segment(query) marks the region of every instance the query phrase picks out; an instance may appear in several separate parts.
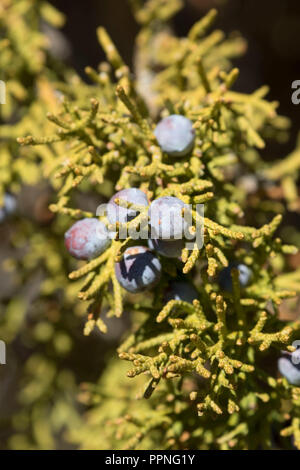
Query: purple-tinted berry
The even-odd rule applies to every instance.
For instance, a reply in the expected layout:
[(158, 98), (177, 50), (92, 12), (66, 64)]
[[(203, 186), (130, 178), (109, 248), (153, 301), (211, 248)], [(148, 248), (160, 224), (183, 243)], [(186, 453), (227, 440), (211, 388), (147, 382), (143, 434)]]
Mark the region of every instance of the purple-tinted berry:
[(76, 258), (79, 259), (85, 260), (94, 258), (100, 255), (109, 245), (111, 241), (108, 230), (102, 222), (95, 218), (86, 218), (75, 222), (65, 234), (65, 245), (70, 254)]
[(117, 279), (123, 288), (132, 293), (136, 293), (151, 289), (153, 287), (159, 282), (161, 275), (161, 265), (159, 259), (147, 248), (143, 246), (136, 246), (127, 249), (125, 252), (121, 261), (115, 264), (115, 271)]
[(219, 275), (219, 284), (221, 288), (222, 289), (226, 291), (232, 291), (233, 288), (232, 283), (231, 270), (234, 268), (238, 269), (239, 273), (239, 280), (240, 284), (242, 287), (246, 287), (249, 282), (252, 275), (252, 273), (250, 269), (244, 264), (232, 263), (227, 267), (222, 270)]
[(0, 207), (0, 222), (3, 222), (7, 217), (15, 212), (17, 205), (16, 197), (8, 193), (5, 193), (2, 207)]
[(194, 299), (198, 299), (198, 293), (191, 283), (183, 281), (172, 281), (169, 285), (165, 292), (164, 298), (165, 302), (169, 302), (171, 300), (178, 300), (187, 302), (192, 303)]
[(180, 258), (182, 250), (183, 250), (185, 244), (184, 239), (168, 241), (170, 240), (149, 239), (148, 241), (148, 245), (151, 250), (153, 250), (157, 252), (161, 255), (168, 258)]
[(281, 357), (279, 358), (278, 363), (278, 368), (280, 373), (287, 379), (289, 383), (296, 386), (300, 386), (300, 348), (292, 353), (287, 352), (283, 352)]
[(111, 224), (117, 224), (115, 222), (126, 223), (136, 217), (138, 214), (135, 210), (128, 208), (122, 207), (114, 202), (116, 198), (138, 205), (147, 207), (149, 204), (147, 196), (144, 192), (137, 188), (128, 188), (130, 189), (125, 189), (118, 192), (111, 198), (107, 206), (107, 215), (108, 219)]
[(172, 240), (177, 239), (183, 239), (185, 234), (188, 229), (190, 220), (189, 219), (190, 209), (184, 202), (176, 197), (169, 196), (165, 196), (157, 199), (152, 202), (149, 209), (149, 222), (151, 229), (151, 238), (156, 239)]
[(192, 126), (192, 122), (187, 118), (181, 115), (170, 115), (159, 122), (154, 132), (156, 138), (162, 150), (172, 156), (184, 156), (192, 149), (195, 138), (195, 132)]

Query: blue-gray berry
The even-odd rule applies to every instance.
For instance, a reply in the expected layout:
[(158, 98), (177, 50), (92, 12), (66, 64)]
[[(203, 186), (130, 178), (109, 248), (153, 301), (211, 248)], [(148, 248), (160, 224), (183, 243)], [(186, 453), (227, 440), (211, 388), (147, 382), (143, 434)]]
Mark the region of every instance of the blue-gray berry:
[(115, 264), (115, 271), (117, 279), (123, 288), (132, 293), (138, 293), (152, 288), (159, 282), (161, 275), (161, 265), (159, 259), (147, 248), (143, 246), (136, 246), (128, 248), (125, 252), (121, 261)]
[(3, 205), (0, 209), (0, 222), (3, 222), (7, 217), (15, 212), (17, 206), (17, 202), (16, 197), (8, 193), (5, 193), (4, 196)]
[(151, 238), (156, 239), (172, 240), (177, 239), (183, 239), (191, 223), (189, 207), (181, 200), (176, 197), (168, 196), (163, 196), (153, 201), (151, 204), (148, 212), (149, 216), (149, 222), (151, 229)]
[(154, 132), (156, 138), (162, 150), (172, 156), (185, 156), (189, 152), (190, 152), (194, 144), (195, 136), (195, 132), (192, 126), (192, 122), (187, 118), (181, 115), (171, 115), (161, 120), (158, 124)]
[(224, 268), (219, 274), (219, 284), (222, 290), (228, 291), (231, 292), (233, 287), (232, 284), (231, 270), (234, 268), (238, 269), (239, 273), (239, 280), (240, 284), (242, 287), (246, 287), (249, 282), (252, 275), (252, 271), (244, 264), (240, 263), (231, 263), (228, 267)]
[(147, 207), (149, 204), (147, 196), (144, 192), (137, 188), (128, 188), (120, 191), (114, 194), (107, 205), (107, 216), (110, 223), (114, 225), (117, 222), (126, 223), (136, 217), (138, 213), (134, 209), (122, 207), (114, 202), (116, 198), (126, 201), (133, 204)]
[(292, 353), (287, 352), (283, 352), (281, 357), (279, 358), (278, 363), (278, 368), (280, 373), (287, 379), (289, 383), (296, 386), (300, 386), (300, 348)]
[(149, 239), (148, 241), (148, 245), (151, 250), (155, 250), (157, 252), (161, 255), (168, 258), (180, 258), (181, 254), (182, 251), (185, 245), (185, 241), (183, 239), (175, 240), (169, 241), (171, 240)]
[(79, 259), (85, 260), (94, 258), (100, 255), (109, 245), (111, 241), (108, 230), (102, 222), (95, 218), (86, 218), (75, 222), (65, 234), (65, 245), (70, 254), (76, 258)]
[(192, 303), (194, 299), (198, 299), (198, 293), (191, 283), (183, 281), (172, 281), (169, 285), (165, 292), (164, 298), (165, 302), (172, 300), (178, 300), (187, 302)]

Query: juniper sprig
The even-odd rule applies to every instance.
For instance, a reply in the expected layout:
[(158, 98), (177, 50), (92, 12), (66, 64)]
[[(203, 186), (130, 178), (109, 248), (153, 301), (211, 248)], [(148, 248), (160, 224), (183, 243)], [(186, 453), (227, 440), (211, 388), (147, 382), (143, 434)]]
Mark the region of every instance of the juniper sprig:
[[(285, 208), (283, 201), (259, 200), (259, 181), (279, 181), (290, 209), (298, 198), (292, 173), (299, 169), (297, 150), (283, 162), (271, 166), (264, 162), (260, 152), (272, 138), (287, 130), (287, 121), (276, 113), (277, 103), (266, 100), (267, 88), (263, 87), (247, 95), (233, 90), (239, 73), (230, 61), (245, 50), (245, 42), (240, 37), (226, 38), (220, 30), (210, 32), (217, 12), (212, 10), (191, 28), (186, 38), (176, 38), (167, 22), (181, 6), (180, 0), (149, 0), (144, 6), (137, 0), (132, 0), (133, 13), (141, 27), (137, 40), (133, 74), (124, 62), (108, 34), (101, 26), (96, 33), (108, 59), (95, 70), (87, 66), (86, 73), (94, 84), (86, 84), (74, 74), (65, 71), (58, 83), (48, 80), (49, 90), (60, 90), (61, 96), (38, 130), (30, 124), (34, 115), (31, 108), (12, 132), (25, 130), (19, 139), (20, 153), (16, 161), (22, 175), (29, 160), (38, 173), (37, 181), (46, 177), (53, 194), (50, 210), (55, 214), (58, 238), (63, 228), (80, 219), (95, 220), (96, 213), (78, 204), (78, 196), (92, 191), (101, 203), (111, 201), (110, 210), (97, 216), (106, 234), (114, 226), (115, 234), (94, 256), (77, 256), (88, 260), (75, 265), (68, 277), (60, 259), (51, 279), (52, 266), (49, 260), (50, 275), (44, 285), (45, 290), (59, 286), (64, 272), (63, 288), (79, 296), (74, 305), (85, 317), (84, 334), (88, 336), (95, 330), (107, 332), (106, 317), (121, 317), (124, 312), (131, 312), (132, 328), (118, 349), (119, 358), (131, 363), (126, 379), (121, 361), (109, 363), (98, 384), (84, 384), (78, 398), (90, 408), (80, 427), (68, 430), (67, 439), (83, 448), (168, 449), (249, 449), (274, 447), (271, 436), (281, 434), (283, 447), (289, 447), (285, 436), (293, 436), (295, 444), (300, 449), (300, 412), (299, 389), (277, 374), (277, 360), (282, 350), (293, 352), (292, 342), (300, 335), (300, 322), (285, 322), (279, 314), (281, 305), (300, 291), (300, 273), (287, 271), (286, 257), (298, 251), (294, 246), (285, 244), (280, 237), (280, 226)], [(189, 206), (194, 227), (202, 226), (204, 246), (192, 242), (171, 259), (153, 245), (146, 249), (146, 241), (131, 236), (152, 224), (153, 208), (159, 213), (157, 239), (163, 239), (163, 216), (174, 208), (170, 201), (175, 201), (180, 209), (179, 222)], [(176, 283), (193, 283), (196, 297), (168, 296), (168, 288)], [(145, 276), (145, 266), (131, 257), (146, 253), (158, 276)], [(186, 123), (173, 147), (172, 128), (164, 129), (161, 136), (156, 125), (169, 122), (176, 127)], [(253, 199), (249, 200), (246, 186), (240, 177), (250, 175), (254, 177)], [(224, 288), (219, 275), (225, 270), (230, 288)], [(247, 282), (241, 280), (240, 265), (248, 271)], [(37, 106), (40, 117), (43, 99), (39, 96)], [(161, 212), (157, 208), (161, 201), (168, 201)], [(204, 204), (204, 215), (197, 210), (197, 204)], [(124, 228), (128, 234), (125, 240), (121, 235)], [(180, 223), (172, 228), (180, 232)]]

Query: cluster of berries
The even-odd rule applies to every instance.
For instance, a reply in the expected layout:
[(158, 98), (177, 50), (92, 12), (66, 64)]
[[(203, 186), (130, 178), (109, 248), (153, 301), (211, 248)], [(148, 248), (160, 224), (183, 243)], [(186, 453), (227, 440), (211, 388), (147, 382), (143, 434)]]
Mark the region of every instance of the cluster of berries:
[[(181, 200), (175, 197), (162, 197), (153, 201), (148, 209), (149, 225), (153, 238), (148, 239), (148, 247), (140, 245), (127, 248), (121, 261), (115, 264), (115, 270), (118, 281), (129, 292), (136, 293), (151, 289), (159, 282), (161, 275), (161, 263), (155, 252), (166, 257), (176, 258), (180, 257), (184, 242), (183, 237), (185, 224), (181, 208), (186, 206)], [(85, 218), (75, 223), (65, 234), (65, 244), (71, 255), (78, 259), (91, 259), (97, 257), (106, 250), (115, 234), (115, 232), (109, 230), (104, 223), (95, 218)], [(107, 218), (112, 227), (129, 222), (139, 214), (132, 205), (148, 208), (149, 204), (148, 198), (144, 192), (136, 188), (130, 188), (119, 191), (111, 198), (107, 206)], [(128, 207), (123, 207), (118, 204), (119, 200), (128, 202)]]
[[(188, 210), (188, 206), (182, 201), (176, 197), (166, 196), (157, 199), (151, 203), (148, 212), (151, 236), (148, 240), (148, 247), (140, 245), (128, 248), (125, 252), (121, 261), (115, 264), (116, 277), (123, 288), (130, 292), (135, 293), (150, 289), (160, 281), (162, 267), (159, 259), (155, 253), (170, 258), (179, 258), (184, 246), (184, 235), (187, 225), (183, 216), (183, 209)], [(91, 259), (100, 255), (109, 245), (114, 236), (113, 232), (108, 230), (105, 224), (96, 218), (87, 218), (77, 222), (65, 233), (65, 243), (70, 254), (78, 259)], [(161, 120), (156, 127), (155, 136), (162, 150), (171, 156), (183, 156), (190, 152), (194, 144), (195, 134), (191, 121), (182, 115), (171, 115)], [(129, 188), (118, 192), (110, 200), (107, 206), (107, 219), (114, 228), (118, 224), (126, 224), (138, 215), (137, 211), (129, 205), (145, 207), (149, 207), (149, 202), (145, 193), (136, 188)], [(188, 283), (186, 288), (184, 283), (174, 283), (174, 286), (170, 285), (169, 295), (176, 296), (182, 300), (192, 301), (198, 294)], [(126, 208), (118, 204), (119, 200), (125, 201), (129, 203)], [(179, 290), (183, 292), (176, 294)]]

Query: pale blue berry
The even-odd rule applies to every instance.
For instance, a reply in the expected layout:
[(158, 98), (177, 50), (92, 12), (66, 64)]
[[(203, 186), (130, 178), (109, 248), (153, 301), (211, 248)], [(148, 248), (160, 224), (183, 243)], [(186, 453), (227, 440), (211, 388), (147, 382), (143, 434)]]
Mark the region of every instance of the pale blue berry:
[(159, 253), (161, 255), (168, 258), (180, 258), (182, 250), (183, 250), (185, 243), (183, 239), (175, 240), (169, 241), (171, 240), (149, 239), (148, 241), (148, 245), (150, 249), (155, 251)]
[(134, 209), (122, 207), (114, 202), (116, 198), (126, 201), (133, 204), (147, 207), (149, 204), (147, 196), (144, 192), (137, 188), (128, 188), (130, 189), (125, 189), (118, 192), (111, 198), (107, 206), (107, 216), (110, 223), (114, 225), (118, 222), (121, 223), (126, 223), (135, 218), (138, 214)]
[(187, 302), (192, 303), (194, 299), (198, 299), (198, 293), (191, 283), (183, 281), (172, 281), (169, 285), (165, 292), (164, 298), (165, 302), (172, 300), (178, 300)]
[(234, 268), (238, 269), (239, 273), (239, 280), (241, 287), (246, 287), (248, 284), (251, 278), (252, 274), (251, 270), (244, 264), (240, 263), (231, 263), (230, 265), (222, 270), (219, 275), (219, 284), (221, 288), (222, 289), (226, 291), (232, 291), (233, 285), (232, 287), (232, 283), (231, 270)]
[(161, 265), (159, 259), (147, 248), (143, 246), (136, 246), (128, 248), (125, 252), (121, 260), (115, 264), (115, 271), (117, 279), (123, 288), (132, 293), (139, 293), (152, 288), (159, 282), (161, 275)]
[(281, 357), (279, 358), (278, 363), (278, 368), (280, 373), (287, 379), (289, 383), (296, 386), (300, 386), (300, 348), (292, 353), (287, 352), (283, 352)]
[(162, 150), (172, 156), (183, 156), (190, 152), (194, 144), (195, 136), (195, 132), (192, 126), (192, 122), (187, 118), (181, 115), (170, 115), (159, 122), (154, 131), (155, 136)]
[(95, 218), (86, 218), (75, 222), (65, 234), (65, 246), (71, 255), (76, 258), (85, 260), (94, 258), (100, 255), (109, 245), (111, 241), (108, 230), (102, 222)]
[(190, 217), (189, 219), (190, 210), (188, 206), (181, 200), (176, 197), (169, 196), (165, 196), (157, 199), (152, 202), (148, 211), (149, 217), (149, 222), (151, 229), (151, 238), (156, 239), (172, 240), (177, 239), (183, 239), (187, 231), (190, 224)]
[(0, 222), (3, 222), (8, 216), (12, 214), (16, 211), (17, 203), (16, 197), (8, 193), (5, 193), (4, 196), (3, 201), (3, 205), (0, 209)]

